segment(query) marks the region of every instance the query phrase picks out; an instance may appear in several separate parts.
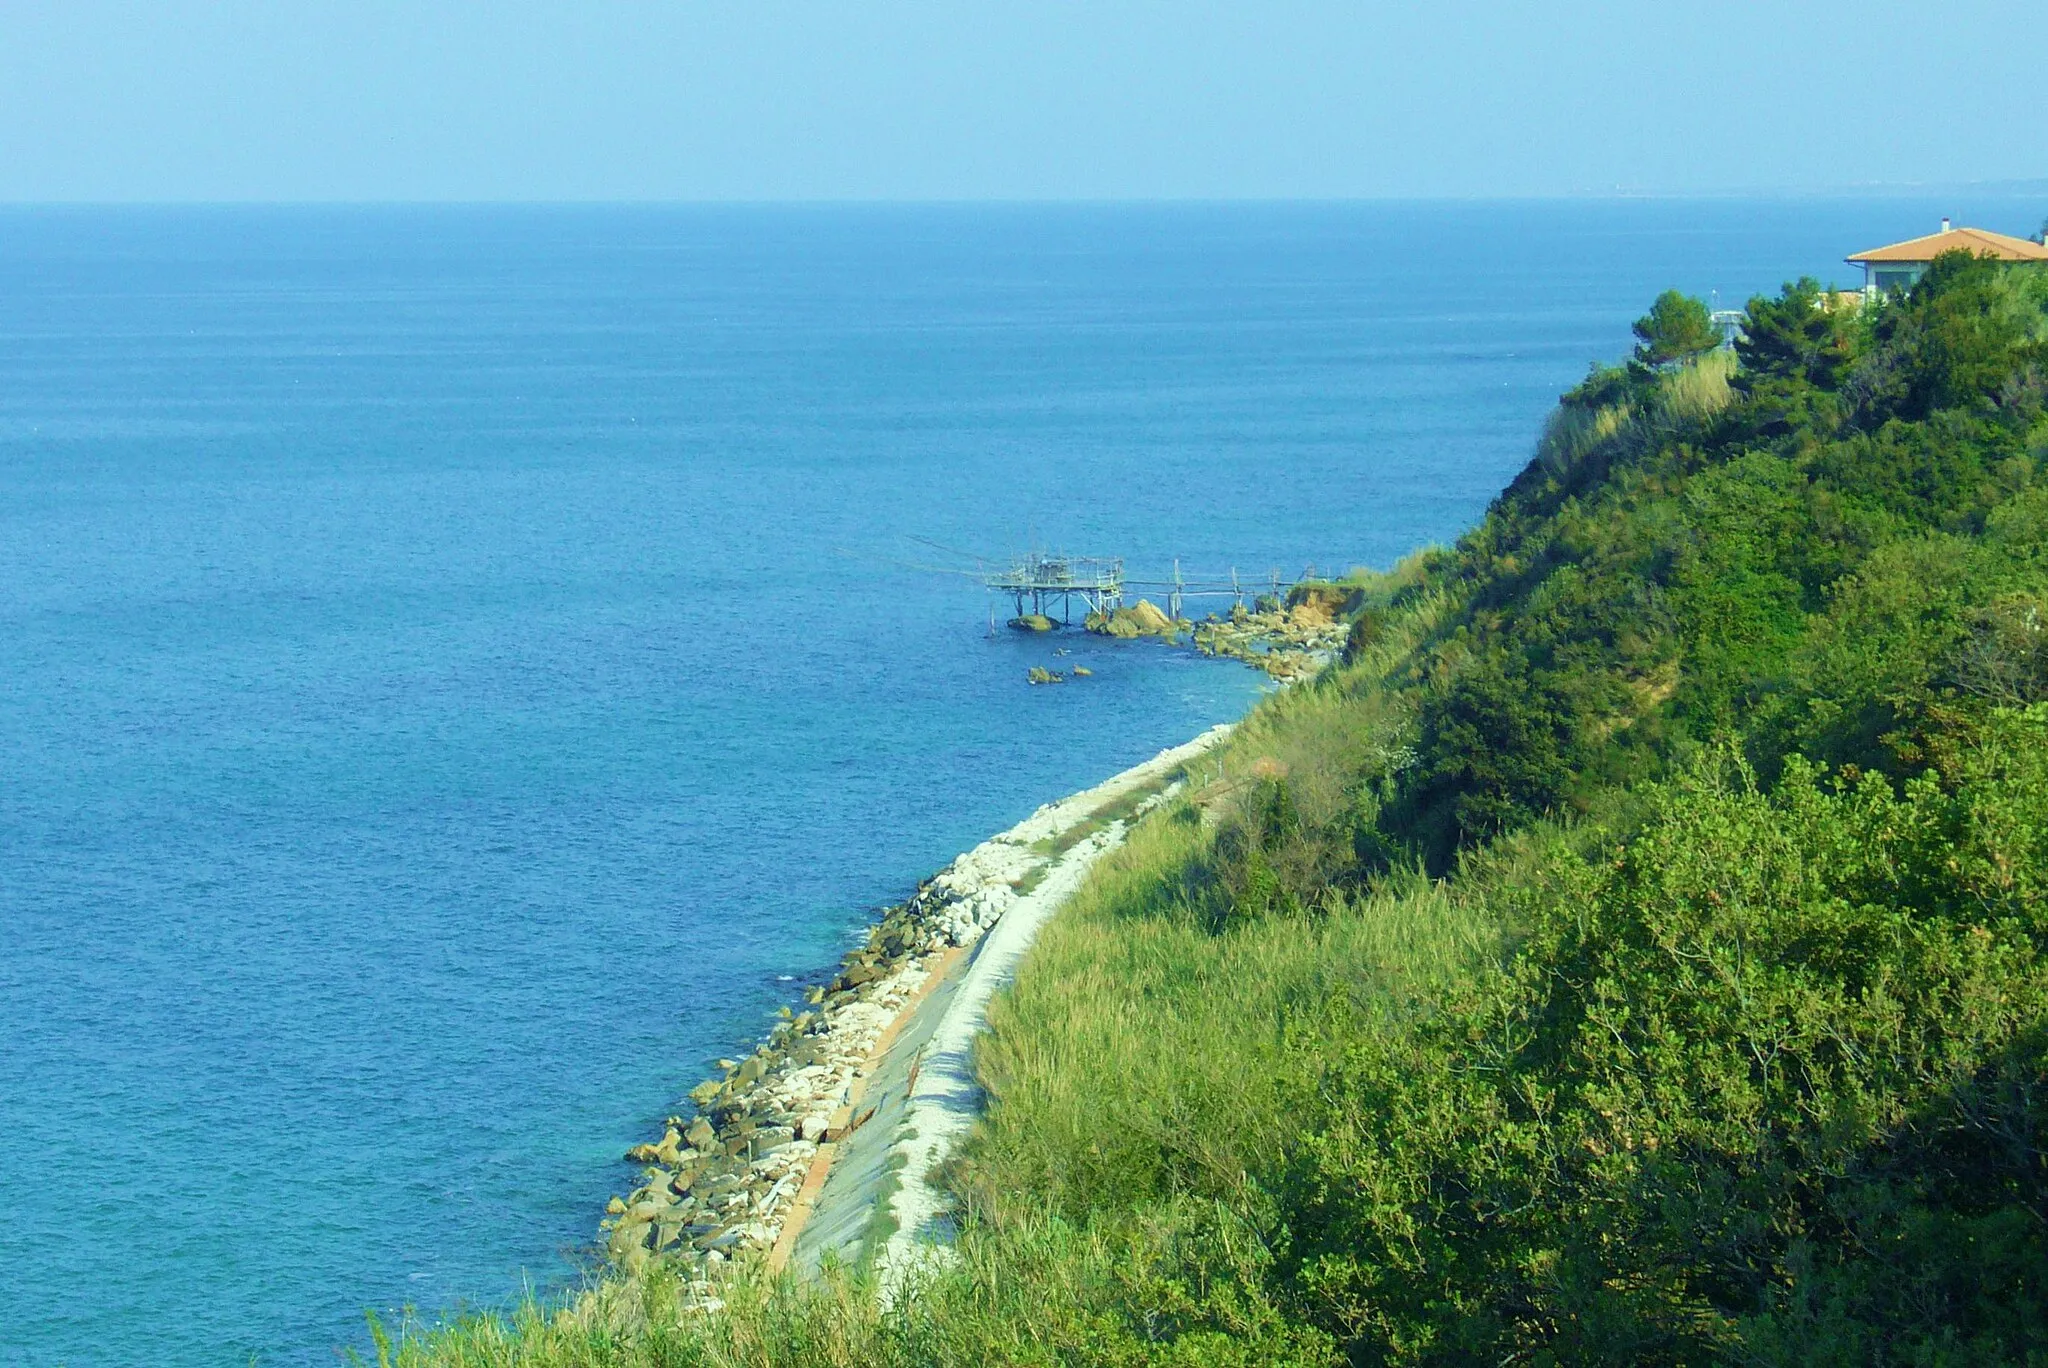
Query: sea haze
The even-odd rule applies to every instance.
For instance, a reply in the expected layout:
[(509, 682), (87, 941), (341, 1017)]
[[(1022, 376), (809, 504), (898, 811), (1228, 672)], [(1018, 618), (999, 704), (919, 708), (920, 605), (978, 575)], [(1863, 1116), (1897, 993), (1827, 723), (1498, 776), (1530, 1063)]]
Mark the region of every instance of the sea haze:
[[(1927, 230), (1950, 205), (1820, 202), (1100, 208), (4, 210), (0, 224), (0, 1361), (13, 1366), (322, 1364), (363, 1339), (364, 1310), (502, 1303), (523, 1285), (560, 1286), (630, 1171), (619, 1160), (706, 1070), (827, 969), (870, 914), (969, 843), (1248, 706), (1258, 677), (1156, 645), (994, 636), (972, 581), (915, 567), (1038, 544), (1199, 572), (1377, 565), (1468, 526), (1520, 465), (1555, 393), (1628, 344), (1627, 323), (1667, 284), (1735, 300), (1805, 271), (1845, 280), (1844, 252)], [(1094, 678), (1035, 690), (1023, 676), (1065, 648)]]

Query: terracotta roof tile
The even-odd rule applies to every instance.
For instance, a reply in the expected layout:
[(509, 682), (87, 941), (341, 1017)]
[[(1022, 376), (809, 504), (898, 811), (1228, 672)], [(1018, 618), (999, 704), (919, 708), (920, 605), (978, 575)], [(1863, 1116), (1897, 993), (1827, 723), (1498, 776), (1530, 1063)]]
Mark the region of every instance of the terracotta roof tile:
[(1924, 263), (1947, 251), (1964, 250), (2006, 261), (2048, 261), (2048, 248), (2030, 241), (1979, 229), (1963, 227), (1857, 253), (1846, 258), (1851, 264)]

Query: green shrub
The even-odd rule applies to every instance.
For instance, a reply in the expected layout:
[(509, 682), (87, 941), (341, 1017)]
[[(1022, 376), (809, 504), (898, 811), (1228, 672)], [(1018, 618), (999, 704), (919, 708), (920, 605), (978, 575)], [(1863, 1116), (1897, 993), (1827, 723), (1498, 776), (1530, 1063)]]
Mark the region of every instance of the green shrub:
[(1720, 346), (1720, 335), (1704, 302), (1675, 290), (1668, 290), (1657, 297), (1648, 313), (1631, 325), (1638, 342), (1634, 359), (1643, 366), (1657, 368), (1683, 362)]
[(1970, 741), (1953, 776), (1916, 779), (1901, 796), (1875, 775), (1837, 791), (1796, 761), (1769, 795), (1725, 759), (1655, 793), (1641, 828), (1591, 859), (1569, 854), (1517, 897), (1530, 934), (1511, 972), (1411, 1035), (1365, 1035), (1317, 1090), (1332, 1101), (1292, 1179), (1292, 1277), (1306, 1310), (1348, 1342), (1352, 1360), (1701, 1362), (1763, 1349), (1788, 1364), (1836, 1354), (1984, 1362), (2048, 1353), (2048, 1189), (2048, 1047), (2043, 880), (2048, 878), (2048, 709), (1998, 714)]

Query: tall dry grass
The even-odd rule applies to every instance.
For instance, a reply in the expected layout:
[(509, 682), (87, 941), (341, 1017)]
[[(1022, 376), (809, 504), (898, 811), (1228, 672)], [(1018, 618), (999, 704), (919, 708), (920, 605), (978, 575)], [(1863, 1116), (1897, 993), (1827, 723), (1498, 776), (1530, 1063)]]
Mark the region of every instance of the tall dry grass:
[(1730, 383), (1739, 365), (1734, 351), (1715, 349), (1660, 375), (1645, 399), (1591, 406), (1580, 403), (1561, 403), (1548, 417), (1537, 445), (1537, 458), (1553, 472), (1563, 474), (1600, 451), (1619, 452), (1644, 450), (1681, 425), (1698, 423), (1725, 409), (1735, 396)]

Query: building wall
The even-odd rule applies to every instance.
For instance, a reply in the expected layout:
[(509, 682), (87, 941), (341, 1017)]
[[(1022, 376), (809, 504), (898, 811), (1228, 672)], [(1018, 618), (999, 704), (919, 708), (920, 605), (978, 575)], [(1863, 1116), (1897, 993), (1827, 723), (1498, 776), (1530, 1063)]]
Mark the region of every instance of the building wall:
[(1866, 294), (1878, 294), (1895, 292), (1909, 288), (1916, 283), (1927, 268), (1927, 263), (1896, 263), (1866, 264)]

